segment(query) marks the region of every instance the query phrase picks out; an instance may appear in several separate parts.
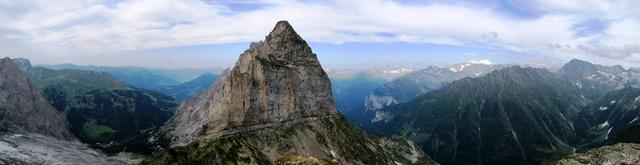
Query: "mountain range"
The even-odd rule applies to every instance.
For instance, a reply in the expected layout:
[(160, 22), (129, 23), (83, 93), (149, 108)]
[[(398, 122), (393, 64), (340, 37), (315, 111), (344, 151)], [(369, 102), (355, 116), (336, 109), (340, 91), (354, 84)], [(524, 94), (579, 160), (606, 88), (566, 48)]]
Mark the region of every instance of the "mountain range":
[[(40, 88), (45, 99), (58, 110), (64, 112), (70, 124), (70, 130), (79, 140), (103, 151), (112, 154), (127, 150), (127, 146), (137, 142), (138, 136), (143, 136), (145, 131), (152, 130), (160, 126), (172, 116), (177, 104), (171, 97), (152, 91), (128, 86), (107, 72), (100, 72), (70, 69), (55, 70), (42, 67), (33, 67), (27, 59), (12, 59), (39, 90)], [(128, 150), (144, 150), (141, 148), (133, 148), (129, 147)]]
[(184, 100), (201, 93), (205, 91), (219, 76), (212, 73), (207, 72), (190, 81), (179, 84), (166, 86), (158, 87), (152, 90), (165, 94), (177, 100)]
[[(349, 103), (349, 111), (344, 111), (345, 116), (353, 123), (365, 127), (373, 122), (381, 114), (377, 112), (379, 109), (412, 100), (425, 93), (442, 88), (451, 82), (457, 80), (467, 77), (478, 77), (495, 70), (510, 66), (503, 64), (473, 63), (470, 62), (440, 67), (433, 66), (423, 69), (407, 73), (385, 82), (381, 85), (377, 84), (372, 84), (367, 86), (363, 83), (357, 84), (356, 89), (360, 89), (364, 87), (370, 87), (365, 90), (357, 90), (359, 95), (346, 95), (351, 99)], [(366, 78), (357, 79), (366, 82), (375, 82), (373, 81), (366, 81)], [(339, 103), (340, 98), (335, 101)]]
[(510, 164), (522, 162), (540, 163), (552, 158), (572, 153), (578, 150), (587, 150), (607, 143), (607, 139), (613, 139), (617, 131), (637, 125), (634, 120), (639, 112), (634, 102), (636, 96), (633, 79), (635, 69), (622, 69), (616, 66), (612, 67), (601, 66), (578, 60), (572, 60), (556, 73), (541, 69), (515, 66), (497, 70), (479, 78), (466, 78), (452, 82), (445, 87), (425, 94), (408, 102), (384, 108), (378, 111), (373, 124), (366, 129), (373, 133), (385, 135), (397, 135), (411, 139), (423, 147), (423, 150), (437, 161), (444, 164)]
[(151, 68), (127, 66), (120, 67), (84, 65), (66, 64), (58, 64), (56, 65), (43, 65), (42, 67), (56, 70), (65, 69), (84, 70), (88, 71), (107, 72), (111, 74), (121, 81), (130, 86), (152, 90), (158, 88), (176, 85), (193, 80), (206, 73), (220, 73), (223, 69), (213, 68), (205, 68), (199, 69), (195, 68), (175, 69), (171, 69)]

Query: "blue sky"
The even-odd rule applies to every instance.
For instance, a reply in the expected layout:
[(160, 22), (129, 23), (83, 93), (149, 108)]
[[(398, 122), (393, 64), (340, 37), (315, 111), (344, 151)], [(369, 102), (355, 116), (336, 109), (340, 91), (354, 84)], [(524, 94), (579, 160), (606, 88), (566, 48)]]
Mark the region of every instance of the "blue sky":
[(0, 54), (4, 56), (29, 58), (36, 64), (70, 63), (100, 65), (127, 65), (170, 68), (195, 67), (228, 67), (233, 65), (238, 55), (246, 49), (250, 42), (263, 40), (278, 20), (288, 20), (303, 38), (307, 40), (325, 68), (338, 69), (354, 69), (381, 66), (401, 66), (422, 67), (430, 65), (442, 65), (487, 59), (493, 63), (510, 63), (556, 67), (569, 60), (575, 58), (608, 65), (620, 64), (626, 67), (640, 67), (640, 21), (640, 1), (552, 0), (529, 1), (521, 0), (474, 0), (453, 2), (441, 0), (347, 0), (314, 1), (310, 0), (224, 0), (191, 1), (187, 0), (89, 0), (85, 1), (65, 0), (55, 1), (27, 0), (23, 1), (0, 1)]

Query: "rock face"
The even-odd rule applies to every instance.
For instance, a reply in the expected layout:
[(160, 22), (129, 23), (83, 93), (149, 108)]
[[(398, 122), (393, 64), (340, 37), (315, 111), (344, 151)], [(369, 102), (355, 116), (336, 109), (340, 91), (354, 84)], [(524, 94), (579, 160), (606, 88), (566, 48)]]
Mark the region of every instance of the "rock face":
[(299, 36), (287, 22), (279, 22), (263, 43), (251, 43), (250, 49), (241, 54), (233, 70), (224, 73), (210, 90), (186, 102), (180, 106), (180, 110), (172, 120), (172, 134), (176, 138), (172, 145), (184, 145), (192, 142), (200, 134), (210, 135), (216, 133), (231, 133), (246, 128), (277, 123), (327, 115), (337, 114), (332, 97), (330, 82), (326, 74), (322, 69), (318, 60), (304, 40)]
[(640, 164), (640, 144), (628, 143), (620, 143), (616, 144), (602, 147), (583, 153), (578, 153), (570, 155), (554, 163), (554, 164), (559, 165), (582, 165), (603, 164), (607, 165), (612, 164)]
[(58, 111), (51, 105), (47, 101), (41, 94), (40, 90), (32, 84), (30, 80), (23, 74), (17, 65), (13, 63), (11, 59), (7, 58), (0, 59), (0, 133), (16, 133), (20, 134), (29, 133), (35, 133), (53, 137), (62, 140), (75, 140), (69, 129), (69, 124), (64, 113)]
[(64, 113), (55, 109), (41, 94), (40, 90), (34, 85), (20, 69), (28, 70), (32, 69), (26, 60), (18, 60), (17, 62), (20, 66), (16, 65), (11, 59), (7, 58), (0, 59), (0, 164), (120, 164), (137, 163), (123, 161), (107, 157), (99, 152), (91, 149), (77, 140), (71, 133), (69, 129), (69, 123)]
[(94, 150), (81, 143), (68, 141), (62, 141), (52, 137), (35, 134), (30, 134), (26, 135), (20, 134), (13, 134), (9, 135), (0, 135), (0, 164), (88, 164), (103, 165), (128, 164), (137, 164), (142, 160), (133, 160), (123, 157), (108, 157), (96, 150)]
[[(331, 91), (331, 83), (312, 50), (286, 21), (280, 21), (263, 42), (251, 44), (250, 49), (241, 54), (234, 68), (226, 71), (220, 77), (206, 92), (183, 103), (174, 116), (163, 128), (160, 132), (166, 132), (172, 147), (142, 163), (144, 164), (199, 163), (222, 164), (268, 164), (311, 156), (310, 159), (345, 164), (391, 164), (395, 161), (413, 163), (434, 163), (413, 145), (388, 145), (369, 137), (351, 125), (336, 110)], [(397, 144), (406, 144), (401, 140), (392, 143)]]

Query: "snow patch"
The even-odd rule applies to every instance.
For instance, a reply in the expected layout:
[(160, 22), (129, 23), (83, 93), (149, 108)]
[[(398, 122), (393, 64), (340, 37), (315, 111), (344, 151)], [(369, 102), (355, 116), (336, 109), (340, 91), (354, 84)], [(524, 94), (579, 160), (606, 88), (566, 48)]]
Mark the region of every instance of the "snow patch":
[(604, 106), (606, 107), (601, 107), (603, 106), (599, 107), (599, 110), (603, 111), (608, 109), (608, 107)]
[(628, 124), (632, 124), (633, 123), (639, 119), (639, 117), (635, 117), (633, 120), (628, 123)]
[(608, 139), (608, 137), (613, 128), (609, 128), (607, 132), (607, 136), (606, 134), (605, 139)]
[(334, 158), (335, 160), (336, 156), (336, 155), (334, 151), (332, 150), (330, 150), (330, 153), (333, 159)]
[(604, 128), (609, 126), (609, 122), (607, 121), (606, 121), (598, 126), (600, 127), (598, 128)]
[(611, 102), (610, 100), (610, 104), (615, 104), (616, 102), (616, 100), (612, 100)]
[(461, 64), (457, 66), (458, 68), (453, 67), (451, 68), (449, 69), (454, 72), (458, 72), (462, 71), (467, 67), (471, 65), (472, 64), (469, 63), (465, 64)]

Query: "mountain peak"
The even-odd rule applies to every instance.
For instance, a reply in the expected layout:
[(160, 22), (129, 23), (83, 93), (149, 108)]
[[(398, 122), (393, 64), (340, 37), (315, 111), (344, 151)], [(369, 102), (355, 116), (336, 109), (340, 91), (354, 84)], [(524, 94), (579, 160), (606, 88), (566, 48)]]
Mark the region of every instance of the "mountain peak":
[(288, 22), (283, 20), (284, 21), (281, 21), (277, 22), (275, 26), (268, 36), (266, 40), (268, 41), (272, 40), (277, 39), (280, 37), (296, 37), (300, 39), (301, 39), (294, 29), (293, 28)]
[(578, 59), (574, 59), (570, 60), (567, 64), (593, 64), (591, 63), (590, 62)]
[(206, 139), (210, 135), (231, 134), (238, 131), (242, 132), (251, 127), (288, 122), (302, 122), (312, 118), (329, 116), (337, 114), (331, 91), (331, 84), (316, 56), (302, 38), (296, 34), (292, 27), (285, 21), (280, 21), (263, 42), (253, 43), (248, 50), (241, 54), (232, 70), (221, 75), (215, 83), (208, 91), (187, 101), (179, 109), (174, 118), (181, 122), (176, 123), (175, 130), (181, 130), (173, 133), (177, 138), (174, 144), (179, 145), (186, 144), (198, 138)]
[(582, 77), (597, 73), (597, 68), (592, 63), (585, 61), (576, 59), (572, 59), (572, 60), (563, 66), (560, 70), (563, 73), (568, 76), (573, 77)]
[[(279, 61), (282, 61), (294, 63), (309, 63), (309, 61), (317, 61), (317, 58), (308, 45), (296, 32), (290, 24), (286, 21), (279, 21), (270, 33), (265, 39), (265, 41), (255, 46), (260, 46), (262, 50), (268, 52), (261, 53), (257, 53), (263, 58), (275, 58)], [(250, 49), (256, 49), (253, 45)]]

